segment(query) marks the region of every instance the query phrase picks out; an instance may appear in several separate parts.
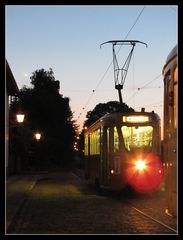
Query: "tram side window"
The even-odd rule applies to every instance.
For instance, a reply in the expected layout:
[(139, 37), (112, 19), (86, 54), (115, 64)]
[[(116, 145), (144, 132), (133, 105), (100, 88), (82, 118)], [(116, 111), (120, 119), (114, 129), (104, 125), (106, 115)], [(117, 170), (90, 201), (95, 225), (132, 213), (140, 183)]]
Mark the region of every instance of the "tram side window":
[(114, 152), (117, 152), (119, 149), (119, 139), (117, 129), (118, 128), (114, 127)]
[(96, 146), (97, 144), (96, 149), (96, 153), (99, 154), (100, 154), (100, 146), (101, 136), (101, 132), (99, 128), (96, 132), (96, 139), (97, 137)]
[(169, 92), (171, 91), (171, 87), (170, 82), (171, 78), (170, 71), (168, 71), (165, 77), (164, 84), (164, 90), (165, 88), (164, 96), (164, 100), (165, 98), (164, 103), (164, 130), (165, 138), (169, 137), (168, 136), (169, 130), (170, 128), (169, 129), (170, 120), (169, 122), (170, 117), (169, 100)]
[(90, 135), (90, 154), (93, 155), (100, 154), (100, 129), (96, 130)]
[(178, 68), (176, 67), (174, 71), (174, 128), (177, 128), (177, 116), (178, 100)]
[(88, 154), (88, 135), (85, 136), (84, 147), (84, 155), (87, 156)]

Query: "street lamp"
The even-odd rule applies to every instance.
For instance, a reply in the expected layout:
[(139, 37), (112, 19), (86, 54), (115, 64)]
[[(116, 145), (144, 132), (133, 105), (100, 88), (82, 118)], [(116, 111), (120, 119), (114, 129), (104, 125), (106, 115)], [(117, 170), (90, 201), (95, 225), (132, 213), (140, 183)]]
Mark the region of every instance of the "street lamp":
[(22, 123), (24, 120), (24, 116), (26, 115), (22, 114), (18, 114), (16, 115), (17, 121), (18, 123)]
[(39, 141), (41, 137), (41, 134), (37, 132), (36, 134), (35, 132), (35, 137), (37, 141)]

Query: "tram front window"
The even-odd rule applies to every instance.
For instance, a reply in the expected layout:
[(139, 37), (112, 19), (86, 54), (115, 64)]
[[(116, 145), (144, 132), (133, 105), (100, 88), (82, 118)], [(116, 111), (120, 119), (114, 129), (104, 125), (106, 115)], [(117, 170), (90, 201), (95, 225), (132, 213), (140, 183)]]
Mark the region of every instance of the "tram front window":
[(125, 147), (128, 151), (130, 151), (134, 149), (139, 149), (143, 148), (145, 150), (150, 151), (152, 147), (152, 141), (153, 131), (153, 127), (149, 126), (122, 126), (122, 131)]

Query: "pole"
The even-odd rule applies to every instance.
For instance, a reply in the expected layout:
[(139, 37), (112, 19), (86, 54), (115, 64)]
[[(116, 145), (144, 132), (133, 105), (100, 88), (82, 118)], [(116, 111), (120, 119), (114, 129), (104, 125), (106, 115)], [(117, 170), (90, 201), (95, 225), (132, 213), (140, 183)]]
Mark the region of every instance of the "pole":
[(115, 87), (118, 91), (119, 99), (120, 104), (122, 105), (123, 104), (122, 95), (121, 91), (123, 87), (121, 84), (117, 84), (119, 85), (115, 85)]
[(118, 91), (120, 103), (122, 105), (123, 102), (122, 97), (121, 90), (119, 88)]

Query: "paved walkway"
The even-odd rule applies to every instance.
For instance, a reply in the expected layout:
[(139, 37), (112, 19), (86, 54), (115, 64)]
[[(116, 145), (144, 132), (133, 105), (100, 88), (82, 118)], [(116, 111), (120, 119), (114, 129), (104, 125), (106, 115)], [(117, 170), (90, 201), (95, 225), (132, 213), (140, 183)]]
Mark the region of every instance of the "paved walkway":
[(30, 174), (32, 175), (23, 175), (9, 176), (6, 181), (5, 198), (6, 196), (5, 203), (5, 207), (6, 229), (8, 229), (11, 225), (11, 223), (18, 213), (23, 205), (24, 202), (28, 196), (29, 192), (34, 186), (36, 182), (39, 175), (34, 175)]

